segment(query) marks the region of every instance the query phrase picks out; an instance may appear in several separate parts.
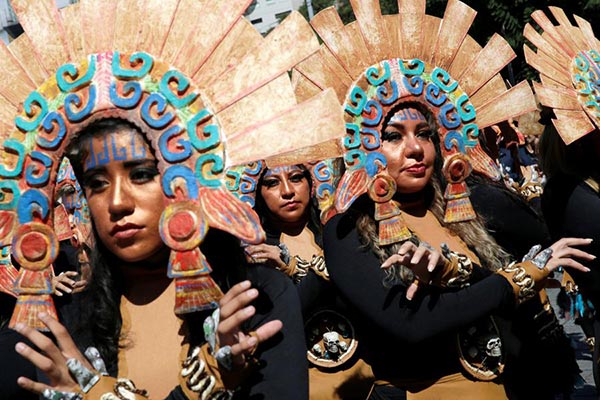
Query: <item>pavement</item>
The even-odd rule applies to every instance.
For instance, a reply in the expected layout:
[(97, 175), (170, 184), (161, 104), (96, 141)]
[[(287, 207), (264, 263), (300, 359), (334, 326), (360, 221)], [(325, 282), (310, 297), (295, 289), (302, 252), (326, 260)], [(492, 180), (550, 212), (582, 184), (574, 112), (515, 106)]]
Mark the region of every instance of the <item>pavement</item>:
[[(571, 341), (572, 345), (576, 352), (576, 356), (583, 380), (581, 387), (577, 388), (571, 397), (574, 400), (595, 400), (600, 398), (596, 391), (592, 370), (592, 355), (588, 346), (584, 341), (585, 337), (580, 327), (572, 322), (574, 320), (569, 320), (559, 319)], [(556, 297), (558, 293), (558, 289), (548, 289), (549, 297), (554, 308), (557, 312), (558, 308), (556, 304)]]

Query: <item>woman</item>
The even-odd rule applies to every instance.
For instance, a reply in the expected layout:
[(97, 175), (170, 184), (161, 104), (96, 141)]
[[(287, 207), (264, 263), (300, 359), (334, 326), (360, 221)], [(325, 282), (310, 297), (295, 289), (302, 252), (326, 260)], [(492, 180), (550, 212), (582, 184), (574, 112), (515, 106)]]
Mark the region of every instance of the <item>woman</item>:
[[(374, 379), (370, 368), (361, 358), (360, 338), (355, 337), (349, 310), (342, 307), (334, 287), (330, 284), (327, 270), (323, 257), (320, 213), (325, 219), (328, 214), (324, 186), (333, 184), (338, 175), (334, 169), (335, 160), (326, 160), (307, 166), (300, 164), (296, 165), (262, 169), (257, 177), (254, 206), (267, 235), (266, 243), (246, 246), (245, 251), (251, 263), (263, 262), (286, 273), (296, 284), (302, 305), (307, 339), (306, 353), (309, 363), (309, 399), (366, 399)], [(246, 168), (245, 178), (250, 179), (253, 168)], [(317, 197), (323, 210), (318, 211)], [(341, 343), (333, 346), (332, 342), (336, 339)], [(318, 191), (322, 196), (310, 196)]]
[[(188, 314), (181, 320), (172, 313), (175, 303), (175, 284), (165, 273), (169, 258), (169, 249), (158, 234), (164, 202), (155, 155), (136, 127), (125, 121), (108, 119), (98, 122), (86, 129), (75, 144), (72, 160), (88, 201), (97, 245), (92, 254), (94, 276), (87, 297), (65, 309), (59, 310), (62, 320), (69, 322), (79, 348), (94, 345), (102, 355), (109, 373), (127, 376), (145, 387), (153, 397), (179, 399), (190, 390), (176, 376), (182, 358), (204, 339), (199, 334), (206, 313)], [(207, 254), (215, 267), (215, 277), (224, 291), (229, 289), (220, 302), (220, 321), (218, 325), (218, 344), (231, 347), (234, 365), (245, 365), (244, 355), (250, 355), (259, 343), (272, 337), (282, 329), (282, 319), (289, 329), (301, 327), (295, 322), (292, 310), (299, 305), (284, 279), (260, 266), (241, 271), (242, 260), (235, 257), (235, 241), (220, 236), (221, 247), (207, 249)], [(86, 361), (64, 329), (53, 318), (43, 315), (42, 320), (56, 337), (64, 356), (43, 335), (24, 325), (17, 325), (16, 330), (26, 336), (44, 352), (40, 354), (23, 343), (16, 344), (16, 350), (43, 371), (50, 380), (48, 385), (20, 377), (18, 384), (39, 394), (48, 389), (64, 392), (71, 391), (76, 384), (66, 368), (66, 358), (74, 357), (85, 365)], [(261, 393), (266, 396), (284, 392), (280, 378), (270, 382), (270, 369), (292, 372), (281, 357), (282, 345), (293, 359), (294, 346), (285, 331), (264, 354), (256, 353), (265, 365), (255, 371), (254, 382), (244, 384), (246, 394)], [(108, 161), (94, 162), (94, 154), (101, 154), (108, 150), (112, 147)], [(217, 260), (218, 253), (234, 254), (225, 260)], [(271, 298), (278, 298), (278, 303), (263, 304)], [(250, 279), (234, 285), (244, 274)], [(256, 331), (250, 337), (243, 331)], [(206, 247), (214, 243), (209, 238)], [(227, 273), (227, 267), (237, 267)], [(302, 374), (301, 362), (297, 373)], [(256, 289), (250, 288), (250, 280)]]
[[(333, 218), (325, 229), (325, 253), (332, 279), (344, 298), (365, 318), (380, 329), (367, 340), (374, 354), (382, 354), (371, 359), (375, 375), (407, 389), (411, 398), (433, 398), (439, 394), (447, 398), (462, 398), (469, 393), (477, 393), (477, 398), (505, 398), (503, 387), (492, 382), (476, 381), (460, 367), (468, 356), (456, 348), (456, 334), (465, 326), (471, 326), (474, 322), (495, 312), (508, 311), (515, 305), (508, 275), (492, 274), (476, 266), (467, 281), (471, 285), (457, 291), (422, 288), (415, 296), (414, 276), (419, 284), (433, 280), (428, 272), (436, 268), (444, 268), (444, 257), (431, 248), (440, 248), (443, 242), (455, 252), (466, 255), (471, 262), (483, 265), (488, 271), (499, 268), (498, 263), (505, 254), (476, 220), (465, 227), (443, 225), (443, 203), (437, 179), (434, 175), (436, 155), (435, 125), (424, 115), (431, 115), (420, 104), (406, 103), (395, 110), (382, 134), (382, 152), (388, 161), (388, 171), (398, 188), (393, 198), (399, 203), (405, 223), (411, 234), (410, 240), (390, 246), (380, 246), (372, 206), (366, 198), (359, 199), (348, 212)], [(567, 239), (552, 246), (553, 254), (545, 267), (553, 271), (563, 262), (583, 270), (587, 269), (568, 257), (577, 254), (588, 260), (592, 257), (569, 246), (587, 244), (588, 240)], [(486, 350), (473, 344), (484, 340), (487, 345), (493, 342), (493, 332), (484, 331), (479, 338), (470, 338), (463, 330), (459, 340), (472, 340), (467, 349)], [(415, 120), (397, 118), (408, 114), (417, 115)], [(413, 360), (409, 363), (393, 363), (401, 358)], [(456, 254), (446, 253), (446, 257), (456, 258)], [(405, 295), (410, 301), (400, 299)]]
[[(541, 166), (548, 179), (542, 198), (542, 209), (553, 238), (566, 235), (582, 235), (595, 239), (587, 251), (596, 256), (600, 255), (598, 220), (600, 171), (597, 164), (600, 146), (600, 121), (598, 117), (598, 66), (600, 62), (600, 51), (590, 23), (575, 15), (577, 26), (569, 26), (562, 23), (554, 25), (542, 10), (532, 12), (532, 18), (542, 29), (538, 30), (527, 25), (523, 35), (537, 48), (535, 52), (528, 47), (524, 48), (527, 62), (539, 72), (542, 83), (533, 83), (536, 94), (543, 108), (540, 122), (546, 126), (539, 142)], [(574, 271), (573, 278), (585, 301), (589, 300), (596, 311), (600, 305), (598, 259), (590, 262), (592, 273), (584, 274)], [(600, 376), (598, 367), (600, 330), (599, 317), (597, 311), (593, 321), (595, 340), (593, 362), (596, 387), (600, 386)], [(553, 30), (554, 40), (561, 44), (561, 52), (548, 53), (551, 44), (538, 40), (549, 30)], [(551, 8), (550, 11), (557, 21), (569, 21), (561, 8)], [(554, 84), (548, 83), (560, 73), (566, 78)], [(561, 67), (555, 70), (548, 68), (548, 61)], [(574, 34), (579, 40), (573, 41)]]

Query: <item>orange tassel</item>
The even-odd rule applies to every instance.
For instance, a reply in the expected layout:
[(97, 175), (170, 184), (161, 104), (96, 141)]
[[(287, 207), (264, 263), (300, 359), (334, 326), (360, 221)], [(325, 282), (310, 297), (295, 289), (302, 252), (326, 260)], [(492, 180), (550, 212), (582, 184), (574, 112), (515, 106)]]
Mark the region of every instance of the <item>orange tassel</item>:
[(210, 276), (211, 268), (199, 248), (195, 248), (189, 251), (178, 251), (172, 250), (169, 261), (168, 276), (175, 279), (176, 285), (176, 295), (175, 314), (183, 314), (209, 309), (213, 309), (223, 295), (223, 293)]
[(475, 219), (476, 215), (469, 198), (469, 192), (465, 182), (464, 181), (459, 183), (451, 183), (447, 185), (444, 197), (447, 201), (444, 219), (445, 222), (449, 223), (466, 221)]
[(176, 295), (175, 314), (183, 314), (210, 309), (215, 309), (218, 305), (218, 301), (223, 297), (223, 293), (209, 274), (200, 276), (176, 278)]
[(375, 220), (378, 221), (379, 237), (379, 245), (387, 245), (404, 241), (410, 238), (412, 235), (410, 231), (407, 227), (401, 215), (401, 211), (398, 205), (393, 201), (389, 201), (382, 203), (375, 203)]
[(43, 312), (58, 320), (51, 294), (37, 295), (19, 295), (8, 327), (14, 329), (17, 323), (22, 323), (40, 331), (50, 331), (43, 322), (38, 319), (38, 314)]

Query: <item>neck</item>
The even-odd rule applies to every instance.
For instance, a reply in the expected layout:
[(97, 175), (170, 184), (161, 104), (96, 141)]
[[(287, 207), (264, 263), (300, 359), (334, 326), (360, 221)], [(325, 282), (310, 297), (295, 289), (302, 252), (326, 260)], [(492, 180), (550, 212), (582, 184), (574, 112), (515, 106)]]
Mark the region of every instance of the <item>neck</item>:
[(139, 305), (146, 304), (158, 298), (169, 286), (173, 280), (167, 276), (168, 250), (165, 255), (155, 260), (147, 260), (135, 263), (121, 263), (119, 266), (123, 280), (123, 294), (131, 303)]
[(425, 206), (427, 197), (427, 190), (421, 190), (420, 192), (414, 193), (396, 193), (393, 198), (399, 205), (402, 210), (409, 209), (421, 208)]
[(304, 216), (298, 221), (290, 222), (278, 220), (271, 218), (269, 219), (270, 225), (278, 231), (287, 235), (292, 236), (296, 236), (300, 234), (308, 224), (308, 216)]

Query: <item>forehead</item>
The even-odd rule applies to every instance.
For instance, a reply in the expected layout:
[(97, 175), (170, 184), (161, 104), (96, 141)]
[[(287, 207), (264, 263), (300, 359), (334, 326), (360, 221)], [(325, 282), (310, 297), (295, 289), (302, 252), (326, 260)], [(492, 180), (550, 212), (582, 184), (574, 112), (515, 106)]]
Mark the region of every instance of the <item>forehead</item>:
[(155, 159), (150, 151), (150, 147), (142, 133), (131, 127), (123, 127), (119, 126), (114, 128), (108, 128), (85, 139), (82, 144), (84, 171), (106, 165), (112, 162), (123, 162), (148, 159)]
[(300, 166), (296, 165), (292, 165), (290, 166), (286, 166), (276, 167), (271, 169), (267, 169), (263, 177), (267, 177), (277, 175), (285, 175), (289, 174), (293, 172), (303, 172), (302, 168)]
[(423, 121), (426, 122), (425, 116), (418, 110), (414, 108), (405, 108), (401, 109), (394, 113), (390, 120), (390, 123), (404, 123), (408, 121), (415, 121), (419, 122)]

